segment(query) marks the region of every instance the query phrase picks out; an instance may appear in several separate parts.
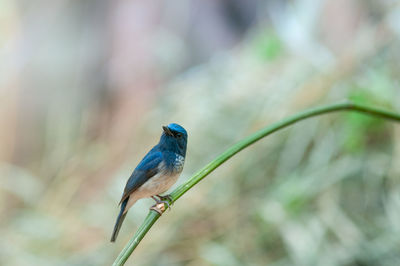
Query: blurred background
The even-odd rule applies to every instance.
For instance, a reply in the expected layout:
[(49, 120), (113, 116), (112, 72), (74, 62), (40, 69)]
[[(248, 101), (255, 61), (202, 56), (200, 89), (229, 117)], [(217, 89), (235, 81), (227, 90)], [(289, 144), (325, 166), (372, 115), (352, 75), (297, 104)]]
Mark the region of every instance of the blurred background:
[[(109, 242), (123, 188), (133, 169), (151, 146), (158, 142), (162, 126), (171, 122), (182, 124), (190, 133), (186, 166), (177, 186), (238, 140), (263, 127), (306, 108), (335, 102), (346, 98), (400, 112), (400, 2), (393, 0), (307, 0), (291, 1), (266, 0), (84, 1), (53, 0), (49, 1), (1, 0), (0, 8), (0, 265), (110, 265), (144, 219), (153, 200), (143, 199), (130, 210), (115, 245)], [(126, 265), (326, 265), (363, 266), (400, 264), (400, 125), (361, 115), (343, 112), (311, 119), (274, 134), (238, 154), (183, 196), (154, 226), (128, 261)]]

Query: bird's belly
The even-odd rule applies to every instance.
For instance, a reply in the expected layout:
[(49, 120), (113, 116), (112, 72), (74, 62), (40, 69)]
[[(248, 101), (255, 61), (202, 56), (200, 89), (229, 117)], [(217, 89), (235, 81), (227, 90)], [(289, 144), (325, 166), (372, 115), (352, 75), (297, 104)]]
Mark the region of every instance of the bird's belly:
[(177, 180), (179, 176), (179, 173), (175, 174), (165, 174), (159, 173), (151, 178), (141, 186), (138, 190), (134, 192), (136, 197), (140, 198), (149, 197), (151, 196), (160, 194), (166, 191), (173, 185), (174, 185)]

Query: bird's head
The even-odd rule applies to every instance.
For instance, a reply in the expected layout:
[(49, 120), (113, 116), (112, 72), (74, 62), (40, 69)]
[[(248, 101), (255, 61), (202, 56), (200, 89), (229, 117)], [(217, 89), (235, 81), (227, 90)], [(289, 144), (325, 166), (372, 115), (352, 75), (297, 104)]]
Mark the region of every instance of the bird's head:
[(188, 136), (186, 130), (181, 126), (175, 123), (171, 123), (171, 124), (162, 127), (163, 129), (163, 133), (160, 140), (160, 146), (165, 149), (168, 150), (173, 151), (183, 156), (185, 156), (186, 152), (187, 140)]

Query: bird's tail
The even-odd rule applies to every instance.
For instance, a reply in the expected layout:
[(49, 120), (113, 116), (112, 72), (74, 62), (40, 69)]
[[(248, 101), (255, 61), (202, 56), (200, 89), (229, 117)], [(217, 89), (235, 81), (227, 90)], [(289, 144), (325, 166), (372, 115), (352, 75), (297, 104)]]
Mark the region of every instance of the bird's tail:
[(110, 241), (114, 243), (118, 235), (119, 231), (127, 213), (128, 212), (125, 212), (126, 207), (129, 199), (129, 197), (128, 197), (121, 203), (121, 207), (120, 212), (117, 218), (113, 231), (112, 236)]

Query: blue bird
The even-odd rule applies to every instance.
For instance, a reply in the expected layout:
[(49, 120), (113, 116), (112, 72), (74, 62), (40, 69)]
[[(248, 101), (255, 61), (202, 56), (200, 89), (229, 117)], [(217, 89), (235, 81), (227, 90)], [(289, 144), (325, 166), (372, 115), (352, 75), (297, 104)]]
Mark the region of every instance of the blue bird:
[[(167, 196), (160, 196), (160, 194), (168, 190), (177, 180), (183, 169), (186, 153), (188, 134), (182, 126), (172, 123), (167, 126), (163, 126), (163, 131), (159, 143), (150, 150), (134, 170), (127, 182), (120, 202), (121, 208), (115, 224), (111, 239), (111, 242), (115, 242), (119, 231), (126, 215), (130, 207), (138, 200), (142, 198), (151, 197), (158, 203), (165, 203), (169, 206), (167, 199), (171, 199)], [(155, 196), (159, 198), (158, 200)]]

